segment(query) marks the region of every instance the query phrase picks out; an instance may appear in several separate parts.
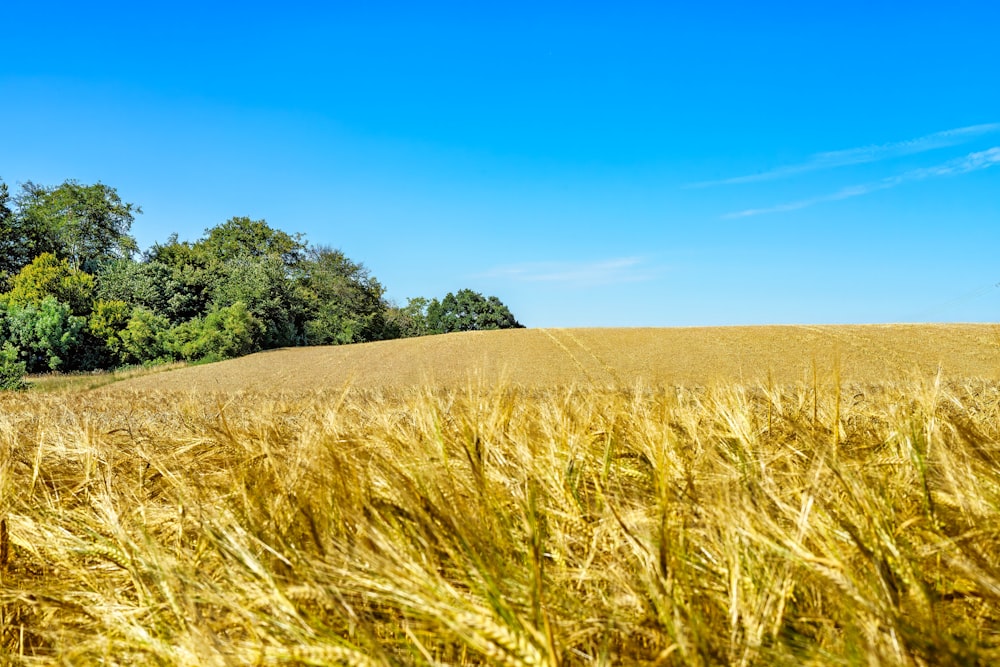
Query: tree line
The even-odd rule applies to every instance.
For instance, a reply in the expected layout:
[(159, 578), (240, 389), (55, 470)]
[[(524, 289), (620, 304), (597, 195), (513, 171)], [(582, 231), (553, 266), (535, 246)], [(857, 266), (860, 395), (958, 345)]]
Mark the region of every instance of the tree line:
[(355, 343), (460, 331), (522, 327), (500, 299), (464, 289), (439, 299), (412, 298), (402, 307), (386, 300), (384, 287), (366, 267), (333, 247), (310, 245), (301, 234), (290, 234), (248, 217), (235, 217), (207, 230), (197, 241), (183, 241), (175, 234), (141, 253), (130, 229), (141, 207), (123, 201), (115, 189), (101, 183), (87, 185), (71, 180), (50, 188), (27, 181), (14, 196), (0, 179), (0, 389), (22, 386), (24, 373), (95, 370), (172, 361), (214, 361), (279, 347)]

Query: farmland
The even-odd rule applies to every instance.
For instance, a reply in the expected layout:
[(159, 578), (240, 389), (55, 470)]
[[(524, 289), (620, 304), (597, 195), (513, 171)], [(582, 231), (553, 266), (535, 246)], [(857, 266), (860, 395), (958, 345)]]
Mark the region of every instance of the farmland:
[(219, 364), (193, 367), (180, 372), (141, 378), (121, 388), (215, 391), (278, 390), (294, 394), (322, 388), (356, 387), (390, 389), (419, 387), (462, 388), (472, 379), (489, 384), (506, 383), (535, 388), (549, 388), (574, 384), (600, 387), (686, 385), (703, 385), (714, 382), (791, 383), (809, 379), (814, 373), (831, 380), (835, 369), (843, 381), (865, 382), (934, 376), (939, 370), (947, 376), (1000, 379), (1000, 326), (980, 324), (948, 325), (792, 326), (647, 329), (540, 329), (473, 332), (358, 345), (274, 350)]
[(305, 665), (870, 664), (990, 664), (1000, 660), (1000, 340), (989, 325), (597, 330), (544, 329), (460, 334), (343, 347), (278, 350), (231, 361), (140, 376), (88, 390), (0, 394), (0, 578), (0, 640), (5, 660), (17, 664)]

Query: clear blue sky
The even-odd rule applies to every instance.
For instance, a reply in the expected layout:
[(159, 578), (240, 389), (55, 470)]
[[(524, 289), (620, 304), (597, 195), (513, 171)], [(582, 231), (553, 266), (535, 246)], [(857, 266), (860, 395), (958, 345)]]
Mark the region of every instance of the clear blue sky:
[(337, 248), (369, 267), (395, 301), (469, 288), (498, 296), (529, 326), (623, 326), (1000, 320), (1000, 3), (953, 2), (575, 3), (233, 3), (6, 3), (0, 14), (0, 177), (15, 190), (19, 183), (104, 182), (144, 209), (132, 229), (143, 248), (176, 232), (190, 241), (231, 216), (246, 215)]

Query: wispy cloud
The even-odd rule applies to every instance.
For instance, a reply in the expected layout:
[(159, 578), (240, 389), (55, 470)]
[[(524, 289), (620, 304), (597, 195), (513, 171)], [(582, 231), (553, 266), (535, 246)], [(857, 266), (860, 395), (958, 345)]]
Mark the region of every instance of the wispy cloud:
[(642, 258), (635, 257), (627, 257), (589, 262), (531, 262), (497, 267), (485, 273), (482, 277), (499, 278), (528, 283), (547, 283), (580, 286), (594, 286), (625, 283), (643, 282), (654, 279), (659, 272), (656, 268), (647, 266)]
[(869, 183), (846, 187), (833, 193), (812, 198), (795, 201), (764, 208), (749, 209), (722, 216), (727, 219), (741, 218), (803, 209), (817, 204), (847, 199), (898, 186), (905, 183), (939, 177), (961, 174), (985, 169), (1000, 164), (1000, 147), (994, 147), (987, 150), (971, 153), (963, 157), (948, 161), (932, 167), (917, 169)]
[(809, 172), (840, 167), (874, 162), (959, 145), (981, 136), (1000, 132), (1000, 123), (989, 123), (947, 130), (904, 141), (859, 147), (815, 154), (802, 163), (790, 165), (759, 173), (691, 184), (686, 187), (694, 188), (751, 183), (785, 178)]

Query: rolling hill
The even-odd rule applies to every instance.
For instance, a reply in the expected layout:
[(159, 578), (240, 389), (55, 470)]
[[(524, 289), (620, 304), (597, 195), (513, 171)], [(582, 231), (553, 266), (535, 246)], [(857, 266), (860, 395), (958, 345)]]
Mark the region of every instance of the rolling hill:
[(573, 384), (620, 385), (695, 385), (726, 381), (790, 383), (811, 378), (814, 371), (821, 378), (833, 379), (835, 368), (844, 382), (868, 382), (942, 373), (948, 377), (1000, 378), (1000, 326), (989, 324), (924, 324), (900, 325), (783, 326), (604, 329), (535, 329), (471, 332), (347, 346), (280, 349), (238, 359), (143, 376), (113, 385), (116, 390), (179, 390), (227, 392), (277, 390), (297, 393), (350, 386), (385, 389), (419, 386), (457, 387), (475, 381), (491, 384), (506, 382), (537, 388)]

